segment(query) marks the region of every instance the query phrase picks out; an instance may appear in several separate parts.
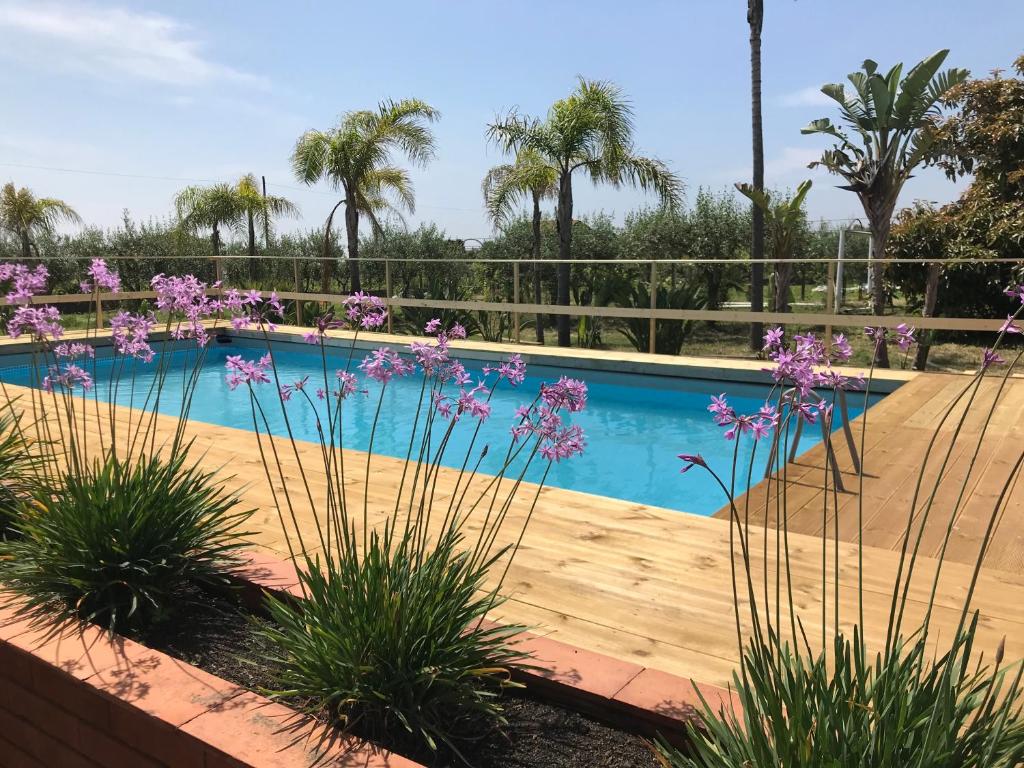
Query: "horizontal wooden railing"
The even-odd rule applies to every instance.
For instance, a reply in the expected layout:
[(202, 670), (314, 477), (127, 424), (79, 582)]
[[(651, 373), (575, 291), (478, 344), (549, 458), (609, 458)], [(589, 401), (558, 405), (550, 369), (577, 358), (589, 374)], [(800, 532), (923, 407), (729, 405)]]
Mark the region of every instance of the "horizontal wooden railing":
[[(520, 342), (520, 316), (541, 314), (624, 319), (645, 319), (649, 321), (649, 351), (654, 352), (656, 323), (660, 321), (693, 321), (777, 325), (821, 326), (829, 336), (833, 328), (873, 326), (893, 328), (903, 323), (922, 330), (967, 331), (991, 332), (1000, 329), (1002, 320), (955, 317), (929, 317), (911, 313), (895, 315), (848, 314), (835, 312), (835, 276), (838, 259), (793, 259), (794, 263), (824, 264), (827, 269), (823, 311), (785, 313), (736, 309), (707, 310), (657, 308), (659, 269), (672, 266), (716, 263), (748, 266), (755, 262), (745, 259), (705, 259), (569, 260), (575, 265), (646, 268), (651, 297), (650, 306), (640, 307), (535, 304), (520, 301), (520, 266), (526, 264), (558, 264), (558, 259), (457, 259), (443, 260), (368, 258), (360, 261), (385, 264), (385, 284), (382, 298), (389, 310), (403, 307), (511, 314), (513, 341)], [(435, 267), (448, 263), (506, 264), (512, 267), (512, 301), (458, 300), (393, 296), (390, 267), (392, 263), (412, 263)], [(104, 305), (125, 300), (149, 300), (157, 298), (155, 291), (130, 291), (114, 294), (59, 294), (34, 297), (34, 303), (65, 304), (94, 302), (98, 318), (102, 324)], [(344, 294), (282, 290), (277, 292), (281, 299), (299, 302), (338, 303)], [(1024, 260), (1004, 259), (937, 259), (933, 260), (903, 259), (884, 259), (883, 263), (947, 264), (984, 263), (1010, 263), (1024, 266)], [(250, 257), (230, 255), (217, 257), (219, 274), (219, 262)], [(868, 263), (869, 259), (852, 258), (841, 260), (847, 264)], [(319, 256), (303, 256), (300, 260), (319, 261)], [(393, 331), (390, 310), (388, 330)], [(1, 296), (0, 305), (9, 304)]]

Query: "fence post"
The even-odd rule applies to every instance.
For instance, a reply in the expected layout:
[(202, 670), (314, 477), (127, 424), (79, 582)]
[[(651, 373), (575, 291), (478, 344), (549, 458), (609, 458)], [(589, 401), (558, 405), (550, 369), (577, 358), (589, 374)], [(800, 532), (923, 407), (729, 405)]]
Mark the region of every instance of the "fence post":
[[(835, 310), (836, 260), (829, 260), (827, 269), (826, 292), (826, 304), (825, 308), (826, 314), (830, 316), (834, 314)], [(825, 325), (824, 337), (824, 341), (827, 346), (832, 336), (832, 324)]]
[(393, 322), (391, 302), (392, 292), (391, 270), (389, 259), (385, 258), (385, 304), (387, 312), (387, 328), (388, 334), (393, 334)]
[(652, 261), (650, 275), (650, 305), (651, 313), (649, 323), (649, 353), (653, 355), (656, 351), (656, 320), (654, 313), (657, 308), (657, 265), (656, 261)]
[(219, 256), (214, 256), (213, 258), (215, 266), (215, 280), (218, 282), (222, 282), (223, 278), (221, 261)]
[[(520, 302), (520, 262), (517, 260), (513, 262), (513, 302), (517, 310)], [(514, 339), (516, 344), (520, 344), (520, 315), (518, 311), (513, 311), (513, 323)]]
[[(294, 291), (298, 294), (302, 292), (299, 261), (296, 256), (293, 260)], [(297, 325), (302, 326), (303, 320), (302, 299), (297, 299), (295, 304), (296, 308), (296, 317)]]

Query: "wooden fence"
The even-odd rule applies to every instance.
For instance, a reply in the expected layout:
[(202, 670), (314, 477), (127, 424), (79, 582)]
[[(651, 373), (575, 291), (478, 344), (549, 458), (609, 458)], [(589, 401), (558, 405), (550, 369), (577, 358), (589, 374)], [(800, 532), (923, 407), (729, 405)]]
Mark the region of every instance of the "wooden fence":
[[(761, 323), (767, 325), (824, 326), (826, 336), (830, 336), (834, 328), (874, 326), (893, 328), (904, 323), (921, 330), (972, 331), (997, 331), (1002, 324), (1002, 320), (952, 317), (929, 317), (918, 314), (883, 315), (836, 313), (835, 308), (835, 277), (838, 259), (797, 259), (793, 262), (825, 264), (827, 273), (823, 311), (788, 313), (731, 309), (713, 310), (671, 309), (658, 308), (659, 269), (669, 266), (719, 263), (748, 266), (755, 262), (747, 259), (697, 260), (693, 259), (649, 260), (571, 260), (572, 264), (643, 267), (649, 268), (650, 307), (559, 305), (520, 302), (521, 265), (534, 263), (548, 265), (560, 263), (555, 259), (534, 260), (452, 259), (443, 263), (508, 264), (512, 270), (512, 301), (456, 300), (392, 296), (391, 263), (416, 263), (436, 267), (440, 262), (430, 260), (373, 258), (360, 261), (385, 263), (385, 289), (382, 297), (388, 309), (388, 331), (393, 332), (390, 309), (406, 307), (496, 313), (506, 313), (512, 317), (512, 339), (520, 343), (520, 319), (522, 315), (538, 314), (629, 319), (647, 319), (649, 323), (649, 352), (655, 352), (655, 333), (658, 321), (701, 321), (725, 323)], [(155, 299), (154, 291), (134, 291), (96, 296), (87, 294), (63, 294), (34, 297), (36, 303), (64, 304), (95, 301), (98, 320), (102, 324), (104, 305), (123, 300)], [(337, 303), (344, 294), (303, 292), (299, 290), (280, 290), (277, 295), (282, 299), (303, 302)], [(947, 264), (982, 263), (1009, 263), (1024, 267), (1024, 260), (1004, 259), (975, 259), (969, 260), (937, 259), (928, 262), (906, 259), (885, 259), (883, 263)], [(221, 272), (219, 262), (230, 259), (247, 259), (243, 256), (218, 256), (217, 273)], [(844, 263), (866, 263), (868, 259), (843, 259)], [(299, 304), (297, 321), (302, 324), (301, 304)], [(318, 257), (310, 256), (302, 260), (319, 261)], [(296, 267), (296, 285), (292, 288), (298, 288), (298, 271)], [(7, 304), (6, 299), (0, 298), (0, 305)]]

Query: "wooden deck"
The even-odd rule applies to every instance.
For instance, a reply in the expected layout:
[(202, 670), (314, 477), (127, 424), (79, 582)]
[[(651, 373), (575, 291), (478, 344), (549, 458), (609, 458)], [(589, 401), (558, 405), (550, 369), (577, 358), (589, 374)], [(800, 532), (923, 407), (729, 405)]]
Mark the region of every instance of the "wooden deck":
[[(737, 662), (728, 522), (548, 487), (542, 493), (522, 550), (510, 570), (505, 590), (509, 597), (496, 618), (525, 623), (575, 645), (709, 683), (726, 684)], [(868, 470), (883, 464), (887, 479), (896, 477), (896, 464), (908, 475), (946, 390), (964, 378), (918, 376), (870, 412), (872, 423), (883, 427), (869, 450)], [(255, 543), (282, 556), (287, 551), (252, 432), (204, 424), (191, 424), (189, 431), (208, 466), (222, 467), (226, 479), (256, 511), (251, 526)], [(1007, 657), (1024, 657), (1024, 578), (1019, 569), (1020, 535), (1004, 529), (997, 560), (1010, 570), (987, 569), (982, 573), (975, 602), (983, 615), (978, 646), (989, 654), (1005, 636)], [(867, 641), (878, 645), (883, 640), (897, 558), (891, 547), (899, 519), (887, 506), (906, 496), (908, 480), (879, 479), (880, 486), (870, 486), (872, 536), (863, 552)], [(823, 590), (821, 567), (823, 549), (831, 562), (831, 545), (813, 528), (813, 494), (806, 493), (806, 532), (789, 536), (795, 603), (811, 639), (821, 634)], [(960, 561), (943, 566), (933, 636), (947, 637), (958, 618), (972, 569)], [(372, 523), (392, 509), (402, 463), (392, 458), (373, 457), (368, 492)], [(856, 614), (857, 547), (845, 542), (839, 546), (842, 623), (847, 624)], [(325, 486), (318, 446), (303, 442), (295, 456), (285, 441), (278, 441), (286, 473), (296, 481), (299, 461), (311, 475), (314, 494)], [(964, 548), (978, 532), (971, 527), (995, 493), (990, 475), (973, 487), (957, 532)], [(926, 558), (919, 565), (918, 578), (911, 593), (911, 622), (921, 616), (937, 561)], [(768, 536), (767, 571), (773, 583), (775, 570), (773, 531), (757, 528), (751, 533), (755, 572), (760, 572), (763, 536)], [(365, 453), (346, 453), (352, 494), (362, 495)], [(526, 511), (533, 488), (524, 488), (510, 514), (510, 531)], [(993, 449), (986, 462), (986, 473), (995, 473), (1011, 459)], [(437, 495), (442, 501), (452, 488), (454, 472), (442, 471)], [(308, 544), (314, 538), (311, 510), (299, 510)], [(1003, 422), (1002, 440), (1020, 438), (1016, 420)], [(1011, 403), (1024, 404), (1024, 382), (1014, 382)], [(108, 439), (93, 418), (87, 426), (94, 441)], [(160, 431), (170, 433), (176, 420), (159, 416)], [(829, 577), (824, 589), (830, 621), (832, 585)], [(814, 452), (799, 465), (812, 472)], [(118, 422), (128, 419), (129, 409), (117, 408)], [(902, 413), (905, 424), (888, 423)], [(931, 393), (925, 403), (914, 394)]]
[[(921, 542), (921, 553), (938, 557), (948, 528), (952, 528), (945, 554), (946, 560), (973, 565), (978, 556), (982, 537), (1002, 489), (1024, 445), (1024, 378), (986, 377), (976, 391), (972, 407), (964, 418), (966, 400), (972, 393), (970, 376), (921, 373), (869, 410), (865, 444), (863, 492), (863, 541), (867, 546), (899, 551), (905, 538), (911, 506), (926, 453), (934, 438), (914, 517), (919, 519), (937, 483), (938, 490), (930, 509)], [(838, 516), (830, 498), (828, 515), (823, 515), (824, 446), (818, 445), (790, 464), (787, 473), (788, 529), (792, 532), (833, 537), (836, 518), (840, 541), (858, 541), (859, 480), (853, 469), (845, 441), (839, 438), (836, 446), (847, 492), (838, 494)], [(1024, 565), (1024, 498), (1014, 477), (999, 517), (984, 562), (987, 569), (1020, 574)], [(777, 521), (775, 498), (779, 486), (762, 483), (748, 494), (752, 520), (774, 527)], [(852, 423), (856, 443), (861, 440), (862, 418)], [(715, 515), (728, 520), (730, 510), (726, 506)], [(738, 499), (739, 508), (747, 509), (747, 498)]]

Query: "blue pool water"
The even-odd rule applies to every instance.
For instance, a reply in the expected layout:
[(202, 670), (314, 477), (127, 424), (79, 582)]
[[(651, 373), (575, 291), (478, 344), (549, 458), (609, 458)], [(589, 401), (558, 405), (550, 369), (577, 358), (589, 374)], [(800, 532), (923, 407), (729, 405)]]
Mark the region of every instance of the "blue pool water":
[[(529, 365), (527, 380), (516, 389), (502, 382), (492, 400), (493, 412), (481, 430), (473, 456), (485, 443), (491, 448), (480, 470), (493, 472), (500, 466), (507, 447), (515, 408), (534, 399), (541, 383), (566, 375), (585, 380), (590, 392), (586, 410), (566, 417), (584, 428), (588, 440), (585, 455), (554, 464), (547, 478), (548, 485), (704, 515), (714, 514), (727, 501), (713, 480), (698, 468), (682, 476), (678, 453), (699, 453), (722, 475), (728, 478), (735, 444), (722, 438), (723, 429), (713, 423), (707, 410), (710, 395), (725, 392), (738, 412), (754, 412), (763, 404), (769, 388), (754, 385)], [(234, 338), (231, 344), (215, 345), (209, 350), (191, 409), (191, 420), (252, 430), (252, 415), (246, 390), (229, 391), (224, 381), (226, 355), (242, 353), (245, 358), (258, 358), (262, 348), (256, 343)], [(375, 453), (404, 458), (420, 388), (419, 377), (393, 380), (388, 386), (374, 443)], [(380, 388), (375, 382), (369, 382), (367, 396), (354, 396), (345, 401), (345, 447), (366, 450)], [(313, 390), (323, 374), (318, 349), (300, 344), (276, 344), (275, 356), (282, 383), (309, 375)], [(286, 404), (296, 438), (317, 441), (316, 422), (305, 400), (296, 397)], [(457, 427), (443, 463), (453, 467), (462, 465), (474, 426), (468, 420)], [(284, 420), (270, 384), (264, 386), (261, 396), (274, 434), (286, 435)], [(170, 376), (159, 410), (176, 416), (180, 405), (180, 377)], [(140, 405), (157, 365), (138, 364), (133, 404)], [(110, 400), (110, 361), (96, 361), (97, 393), (101, 401)], [(11, 383), (30, 384), (28, 365), (0, 367), (0, 378)], [(328, 349), (329, 370), (345, 367), (346, 352)], [(801, 445), (802, 451), (821, 441), (820, 428), (806, 429)], [(741, 440), (739, 456), (744, 478), (751, 451), (751, 440)], [(754, 483), (763, 475), (768, 453), (762, 446), (755, 463)], [(117, 392), (117, 403), (132, 406), (132, 392), (123, 381)], [(863, 397), (850, 397), (851, 417), (860, 413)], [(479, 374), (481, 362), (463, 360), (471, 374)], [(541, 462), (536, 462), (527, 479), (539, 480)], [(238, 451), (257, 450), (254, 442), (238, 446)]]

